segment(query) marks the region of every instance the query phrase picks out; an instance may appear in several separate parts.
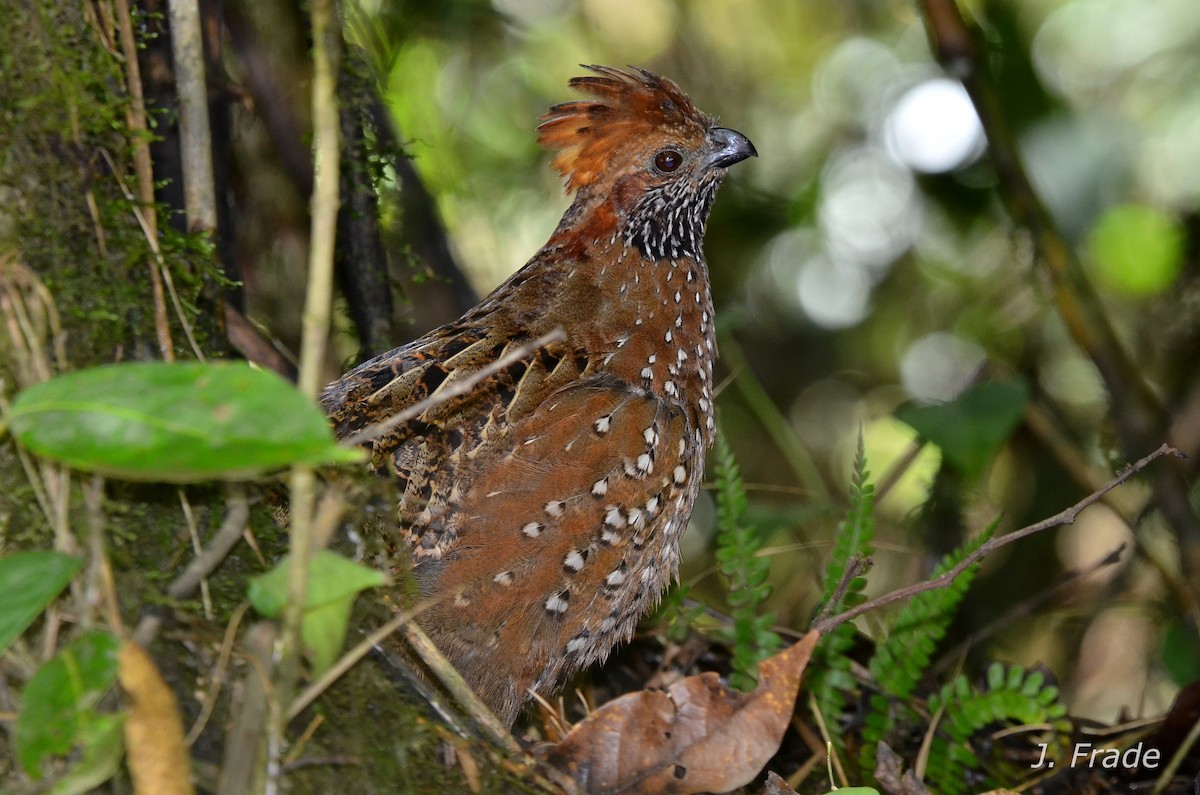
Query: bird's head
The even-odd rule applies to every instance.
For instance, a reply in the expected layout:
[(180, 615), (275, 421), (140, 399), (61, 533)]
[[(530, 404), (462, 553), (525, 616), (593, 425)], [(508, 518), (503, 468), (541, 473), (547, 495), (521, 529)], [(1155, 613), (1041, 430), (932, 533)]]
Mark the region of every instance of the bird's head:
[(584, 66), (597, 74), (573, 78), (569, 85), (593, 97), (552, 106), (540, 119), (539, 143), (559, 151), (552, 162), (566, 179), (566, 189), (612, 204), (628, 244), (637, 246), (653, 259), (687, 256), (699, 258), (700, 239), (716, 189), (728, 167), (758, 153), (743, 134), (717, 126), (716, 119), (701, 112), (674, 82), (642, 69), (622, 70), (596, 65)]

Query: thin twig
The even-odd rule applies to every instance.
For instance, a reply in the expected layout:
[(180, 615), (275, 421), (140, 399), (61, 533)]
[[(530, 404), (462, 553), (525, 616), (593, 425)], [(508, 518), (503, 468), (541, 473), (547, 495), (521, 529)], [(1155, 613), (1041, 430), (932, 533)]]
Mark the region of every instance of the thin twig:
[[(315, 400), (320, 389), (332, 309), (333, 265), (339, 197), (340, 135), (336, 88), (341, 36), (333, 0), (312, 0), (311, 9), (313, 52), (312, 100), (315, 176), (310, 205), (311, 227), (306, 297), (302, 321), (302, 343), (297, 386), (302, 393)], [(268, 700), (267, 793), (271, 795), (279, 790), (285, 741), (287, 714), (301, 672), (301, 628), (307, 596), (311, 557), (317, 550), (313, 530), (316, 480), (311, 467), (295, 466), (290, 477), (291, 519), (286, 603), (282, 619), (274, 687)]]
[(1072, 524), (1080, 513), (1157, 459), (1167, 455), (1182, 458), (1182, 453), (1164, 443), (1159, 448), (1122, 471), (1104, 486), (1058, 514), (1003, 536), (990, 539), (952, 568), (937, 577), (905, 587), (865, 602), (830, 618), (825, 618), (814, 622), (811, 628), (826, 634), (842, 624), (872, 610), (906, 599), (920, 593), (948, 586), (965, 570), (997, 549), (1032, 535), (1054, 527)]
[[(0, 258), (0, 311), (3, 315), (17, 365), (15, 373), (19, 387), (25, 387), (47, 380), (67, 369), (63, 331), (52, 295), (34, 272), (22, 263), (6, 256)], [(66, 467), (41, 458), (34, 459), (19, 443), (16, 447), (19, 460), (37, 501), (54, 533), (56, 550), (70, 554), (78, 554), (80, 549), (69, 523), (71, 473)], [(57, 607), (48, 611), (46, 652), (51, 650), (54, 638), (52, 630), (57, 626)], [(85, 605), (84, 590), (80, 581), (71, 580), (72, 595), (78, 604)], [(0, 392), (0, 427), (9, 410), (8, 400)]]
[(822, 620), (828, 617), (830, 611), (841, 602), (852, 582), (867, 571), (873, 564), (871, 557), (855, 554), (848, 562), (834, 591), (817, 619)]
[(140, 206), (136, 202), (136, 198), (127, 185), (110, 154), (102, 148), (101, 153), (109, 166), (110, 171), (125, 199), (130, 202), (132, 212), (141, 229), (165, 283), (177, 316), (192, 350), (198, 361), (205, 362), (206, 358), (193, 333), (191, 324), (188, 320), (157, 238), (157, 234)]
[[(132, 16), (128, 0), (116, 0), (116, 19), (124, 62), (127, 88), (130, 98), (126, 123), (129, 130), (139, 201), (151, 236), (157, 238), (157, 216), (154, 207), (153, 169), (149, 144), (147, 118), (136, 43), (133, 31)], [(155, 329), (160, 353), (165, 361), (174, 361), (174, 345), (168, 319), (162, 277), (154, 261), (147, 263), (153, 300)]]
[(332, 537), (334, 532), (338, 527), (347, 506), (345, 494), (332, 485), (326, 488), (316, 506), (313, 521), (313, 535), (315, 548), (323, 549)]
[[(199, 534), (199, 529), (191, 505), (183, 488), (178, 488), (177, 491), (194, 554), (198, 555), (202, 553), (203, 549)], [(211, 597), (207, 577), (200, 580), (201, 602), (205, 618), (211, 621), (214, 615)]]
[(375, 647), (404, 624), (412, 619), (412, 613), (403, 613), (397, 615), (374, 631), (350, 650), (341, 656), (333, 666), (305, 688), (292, 703), (287, 712), (289, 720), (296, 717), (348, 670), (371, 651)]
[[(104, 533), (107, 520), (102, 506), (104, 478), (97, 475), (85, 481), (83, 491), (88, 527), (88, 592), (97, 592), (102, 595), (107, 622), (112, 631), (123, 635), (125, 631), (121, 616), (114, 578), (105, 552)], [(84, 613), (81, 617), (85, 626), (90, 622)], [(84, 607), (80, 604), (81, 614)]]
[(1185, 761), (1192, 750), (1200, 739), (1200, 717), (1193, 724), (1183, 742), (1169, 761), (1156, 781), (1151, 795), (1159, 795), (1166, 790), (1181, 765)]
[(920, 438), (916, 438), (910, 444), (908, 448), (901, 457), (895, 460), (889, 470), (880, 482), (875, 491), (875, 504), (879, 505), (910, 469), (926, 446), (926, 442)]
[[(826, 759), (827, 764), (836, 769), (842, 787), (848, 786), (848, 779), (842, 766), (840, 758), (834, 749), (831, 737), (817, 703), (815, 695), (810, 691), (808, 695), (810, 711), (813, 715), (822, 738), (825, 744)], [(832, 775), (832, 770), (830, 770), (830, 785), (833, 786)]]
[(565, 332), (559, 327), (531, 341), (515, 347), (491, 363), (461, 380), (450, 383), (437, 390), (432, 395), (380, 422), (369, 425), (340, 443), (345, 446), (354, 447), (369, 442), (385, 434), (394, 428), (418, 416), (430, 408), (469, 393), (474, 387), (494, 374), (531, 355), (538, 350), (551, 344), (565, 340)]
[(308, 725), (298, 738), (293, 742), (287, 754), (282, 761), (283, 771), (289, 771), (300, 757), (308, 743), (325, 720), (325, 714), (317, 714), (310, 721)]
[(941, 661), (932, 666), (929, 673), (938, 675), (956, 656), (965, 654), (968, 649), (978, 645), (982, 641), (996, 634), (1016, 621), (1032, 614), (1035, 609), (1049, 602), (1100, 570), (1119, 563), (1124, 552), (1128, 546), (1127, 542), (1122, 542), (1099, 560), (1085, 568), (1073, 570), (1067, 573), (1054, 585), (1021, 602), (980, 629), (973, 631), (947, 652), (941, 655)]
[(520, 754), (521, 750), (508, 730), (474, 692), (457, 671), (444, 657), (427, 635), (413, 621), (403, 624), (404, 636), (409, 646), (430, 668), (441, 683), (496, 745), (514, 754)]
[(191, 748), (205, 728), (215, 708), (227, 672), (240, 622), (251, 605), (247, 602), (243, 602), (233, 611), (225, 630), (216, 665), (213, 671), (210, 684), (200, 714), (196, 719), (188, 733), (184, 743)]
[[(227, 502), (228, 507), (225, 520), (208, 545), (167, 588), (166, 594), (173, 599), (182, 599), (190, 595), (205, 577), (221, 563), (240, 538), (247, 524), (249, 513), (249, 504), (244, 491), (241, 487), (233, 486)], [(139, 622), (134, 634), (135, 642), (144, 647), (148, 646), (157, 634), (161, 621), (156, 615), (148, 615)]]
[(193, 592), (200, 582), (218, 566), (241, 537), (249, 517), (249, 504), (244, 489), (238, 486), (232, 486), (228, 501), (228, 510), (222, 525), (207, 546), (168, 587), (167, 592), (170, 597), (176, 599), (183, 598)]

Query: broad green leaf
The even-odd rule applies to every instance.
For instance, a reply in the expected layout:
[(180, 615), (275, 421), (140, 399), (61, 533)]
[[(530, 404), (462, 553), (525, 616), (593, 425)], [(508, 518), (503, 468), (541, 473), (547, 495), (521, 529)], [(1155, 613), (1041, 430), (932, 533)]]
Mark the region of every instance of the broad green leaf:
[(313, 465), (359, 459), (360, 453), (336, 446), (326, 419), (318, 407), (278, 376), (242, 363), (179, 363), (147, 362), (114, 365), (73, 372), (30, 387), (17, 395), (7, 419), (13, 436), (32, 451), (79, 469), (131, 480), (189, 482), (218, 478), (245, 479), (269, 470), (295, 464)]
[(896, 412), (896, 417), (916, 430), (920, 436), (938, 446), (946, 460), (970, 478), (978, 478), (1019, 422), (1028, 401), (1028, 389), (1024, 381), (1013, 381), (980, 383), (952, 402), (931, 406), (903, 405)]
[[(303, 639), (318, 674), (332, 665), (342, 647), (351, 608), (355, 597), (361, 590), (382, 586), (387, 578), (380, 572), (353, 562), (334, 553), (322, 550), (311, 561), (302, 630)], [(252, 580), (249, 587), (249, 601), (261, 615), (274, 618), (281, 614), (287, 601), (287, 571), (290, 560), (289, 556), (284, 558), (270, 571)]]
[(82, 753), (80, 760), (64, 775), (57, 779), (50, 795), (82, 795), (93, 790), (113, 776), (120, 766), (124, 753), (123, 729), (124, 714), (86, 714), (86, 719), (81, 722), (79, 737)]
[(83, 561), (62, 553), (50, 551), (27, 551), (12, 554), (0, 558), (0, 614), (0, 654), (4, 653), (15, 639), (21, 635), (80, 569)]
[(1134, 296), (1154, 295), (1170, 287), (1175, 281), (1183, 265), (1185, 250), (1185, 232), (1178, 221), (1152, 208), (1131, 203), (1110, 208), (1099, 220), (1088, 237), (1089, 265), (1100, 283), (1115, 291)]
[(77, 638), (37, 670), (21, 694), (21, 706), (14, 726), (14, 743), (17, 757), (25, 771), (35, 778), (40, 777), (42, 763), (47, 757), (66, 755), (78, 743), (88, 737), (98, 716), (90, 710), (114, 683), (117, 672), (117, 651), (121, 642), (109, 633), (92, 631)]

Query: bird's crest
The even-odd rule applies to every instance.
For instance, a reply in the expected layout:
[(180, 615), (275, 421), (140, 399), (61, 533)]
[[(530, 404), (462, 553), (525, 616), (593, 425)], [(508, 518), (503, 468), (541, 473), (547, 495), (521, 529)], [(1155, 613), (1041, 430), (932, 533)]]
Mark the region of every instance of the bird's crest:
[(646, 147), (646, 139), (661, 136), (701, 136), (715, 122), (697, 109), (688, 96), (672, 81), (635, 66), (628, 71), (598, 65), (582, 65), (599, 76), (577, 76), (568, 82), (571, 87), (591, 95), (594, 99), (566, 102), (552, 106), (540, 119), (538, 142), (545, 147), (559, 150), (553, 161), (554, 167), (567, 178), (567, 192), (591, 185), (614, 159), (614, 155), (623, 147), (634, 145)]

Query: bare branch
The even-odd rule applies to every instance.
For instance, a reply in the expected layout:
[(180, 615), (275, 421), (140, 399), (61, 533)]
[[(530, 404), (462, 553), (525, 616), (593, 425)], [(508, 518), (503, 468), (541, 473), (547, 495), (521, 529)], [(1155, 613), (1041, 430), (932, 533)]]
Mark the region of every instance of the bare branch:
[(872, 610), (903, 600), (923, 592), (946, 587), (967, 569), (999, 548), (1051, 528), (1071, 524), (1083, 510), (1100, 500), (1109, 492), (1159, 458), (1169, 455), (1182, 459), (1183, 453), (1164, 443), (1153, 452), (1126, 468), (1104, 486), (1058, 514), (1003, 536), (990, 539), (948, 571), (929, 580), (911, 585), (870, 600), (830, 618), (819, 619), (811, 627), (825, 635), (842, 624)]
[[(307, 287), (303, 317), (298, 389), (313, 400), (319, 393), (322, 376), (321, 369), (327, 347), (332, 304), (334, 247), (339, 200), (340, 134), (336, 83), (341, 44), (341, 31), (333, 0), (313, 0), (310, 7), (313, 45), (312, 111), (313, 115), (315, 179), (310, 205), (311, 225)], [(300, 676), (302, 651), (301, 628), (308, 589), (310, 561), (319, 547), (314, 529), (315, 473), (309, 466), (294, 466), (290, 478), (290, 555), (287, 573), (287, 600), (282, 617), (276, 670), (268, 702), (267, 791), (277, 791), (281, 774), (281, 759), (284, 751), (288, 709)]]
[(827, 618), (833, 607), (841, 602), (853, 580), (862, 575), (874, 564), (870, 557), (861, 555), (854, 555), (849, 561), (836, 588), (818, 617), (819, 621)]
[(197, 0), (169, 0), (168, 6), (177, 90), (179, 95), (181, 146), (184, 174), (184, 187), (189, 231), (211, 233), (216, 229), (216, 203), (212, 159), (212, 143), (208, 112), (208, 95), (201, 19)]

